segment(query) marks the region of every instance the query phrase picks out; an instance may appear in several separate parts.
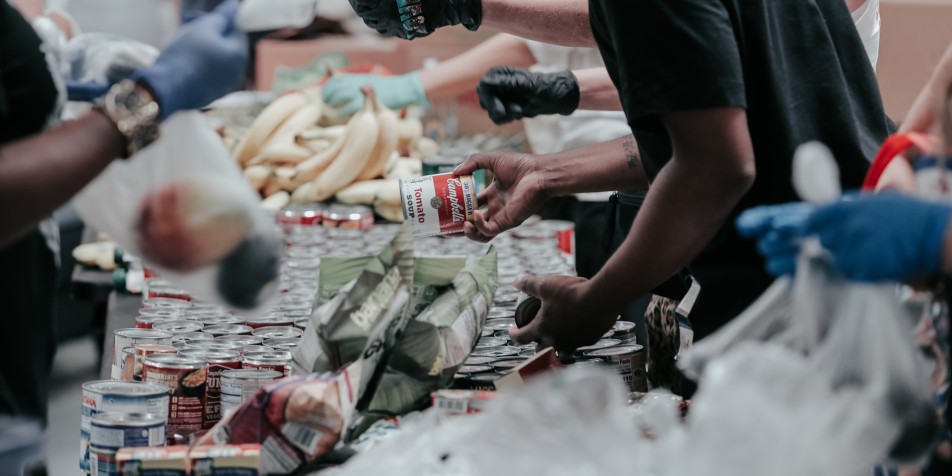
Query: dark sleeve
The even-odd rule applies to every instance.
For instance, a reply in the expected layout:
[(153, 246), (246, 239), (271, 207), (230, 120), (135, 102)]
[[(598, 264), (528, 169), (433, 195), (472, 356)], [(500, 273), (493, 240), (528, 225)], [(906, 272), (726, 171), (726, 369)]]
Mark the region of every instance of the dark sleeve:
[(620, 91), (628, 119), (632, 127), (658, 128), (657, 115), (670, 112), (721, 107), (747, 107), (740, 49), (733, 19), (724, 2), (707, 0), (594, 0), (601, 4), (601, 27), (608, 30), (609, 47), (616, 54)]

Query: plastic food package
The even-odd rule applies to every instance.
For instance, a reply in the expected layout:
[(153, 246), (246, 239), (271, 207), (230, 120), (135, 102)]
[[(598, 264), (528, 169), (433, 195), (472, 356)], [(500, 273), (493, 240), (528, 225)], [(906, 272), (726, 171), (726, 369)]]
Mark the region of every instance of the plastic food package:
[(161, 135), (153, 144), (126, 160), (117, 160), (76, 196), (75, 204), (86, 223), (109, 235), (125, 250), (140, 257), (162, 276), (200, 297), (241, 309), (253, 309), (263, 305), (276, 295), (281, 242), (280, 231), (269, 216), (258, 206), (258, 197), (245, 181), (217, 136), (196, 111), (175, 114), (163, 123)]
[(62, 73), (70, 80), (80, 82), (94, 82), (102, 84), (113, 84), (128, 77), (137, 69), (151, 65), (159, 55), (159, 50), (150, 45), (117, 35), (102, 33), (83, 33), (75, 37), (63, 46), (61, 56), (67, 70)]
[(244, 0), (239, 8), (236, 20), (238, 27), (249, 32), (273, 30), (290, 27), (297, 28), (302, 28), (312, 23), (317, 11), (317, 0)]
[(472, 257), (413, 257), (409, 228), (405, 226), (389, 248), (377, 257), (322, 258), (318, 305), (301, 345), (294, 352), (295, 370), (300, 371), (332, 371), (357, 359), (368, 346), (369, 324), (378, 320), (383, 308), (379, 305), (390, 293), (393, 261), (389, 256), (396, 253), (407, 258), (402, 278), (412, 285), (411, 317), (402, 330), (402, 335), (384, 364), (385, 368), (373, 392), (347, 439), (357, 436), (377, 418), (403, 414), (416, 408), (426, 401), (432, 391), (445, 387), (450, 383), (457, 368), (462, 365), (478, 338), (498, 283), (495, 248), (490, 248), (484, 255)]

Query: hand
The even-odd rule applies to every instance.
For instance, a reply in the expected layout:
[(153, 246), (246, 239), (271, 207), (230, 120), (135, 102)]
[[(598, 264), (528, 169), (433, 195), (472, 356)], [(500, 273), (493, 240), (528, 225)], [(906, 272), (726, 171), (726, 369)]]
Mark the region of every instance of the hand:
[(234, 27), (234, 20), (239, 4), (238, 0), (229, 0), (210, 13), (182, 27), (177, 35), (161, 53), (155, 63), (150, 67), (137, 71), (132, 77), (144, 82), (152, 91), (160, 107), (160, 114), (162, 121), (177, 111), (202, 107), (242, 85), (248, 57), (247, 34)]
[(382, 76), (367, 74), (341, 74), (333, 76), (324, 86), (322, 90), (324, 101), (330, 105), (339, 109), (338, 116), (342, 118), (349, 117), (358, 111), (363, 103), (363, 95), (360, 90), (363, 85), (370, 85), (374, 89), (377, 96), (385, 106), (391, 109), (400, 109), (412, 105), (428, 106), (429, 102), (422, 85), (419, 72), (413, 72), (399, 76)]
[(498, 66), (493, 68), (482, 77), (477, 89), (481, 107), (488, 112), (494, 123), (503, 124), (526, 117), (555, 114), (569, 115), (579, 107), (580, 93), (578, 81), (571, 71), (564, 71), (553, 73), (541, 73), (505, 66)]
[(541, 308), (535, 318), (522, 328), (510, 330), (510, 337), (518, 343), (540, 342), (540, 348), (551, 346), (561, 351), (573, 351), (579, 347), (595, 344), (615, 323), (619, 314), (618, 310), (609, 309), (604, 300), (595, 299), (591, 287), (591, 282), (583, 278), (563, 276), (541, 277), (528, 275), (515, 281), (516, 288), (541, 300)]
[(478, 210), (475, 214), (474, 223), (464, 223), (464, 232), (469, 239), (481, 242), (487, 242), (500, 233), (519, 225), (542, 207), (549, 197), (545, 188), (544, 169), (540, 166), (538, 157), (527, 154), (499, 152), (487, 154), (476, 154), (471, 156), (454, 170), (455, 175), (470, 175), (477, 170), (484, 169), (493, 172), (493, 182), (477, 196), (477, 201), (480, 206), (485, 206), (487, 210)]
[(824, 248), (832, 254), (833, 265), (849, 279), (860, 281), (905, 281), (939, 272), (942, 266), (942, 248), (952, 208), (946, 204), (928, 202), (895, 193), (861, 196), (853, 200), (844, 200), (820, 208), (811, 214), (804, 225), (804, 235), (818, 235)]
[(475, 31), (479, 27), (482, 17), (482, 4), (480, 0), (349, 0), (354, 10), (364, 21), (366, 25), (382, 34), (406, 39), (410, 39), (427, 36), (440, 27), (461, 24), (471, 31)]
[(766, 258), (766, 268), (768, 273), (777, 276), (795, 273), (796, 264), (800, 249), (799, 242), (802, 235), (804, 225), (814, 207), (806, 203), (799, 202), (786, 204), (756, 207), (743, 212), (736, 221), (736, 226), (741, 236), (757, 239), (758, 249)]

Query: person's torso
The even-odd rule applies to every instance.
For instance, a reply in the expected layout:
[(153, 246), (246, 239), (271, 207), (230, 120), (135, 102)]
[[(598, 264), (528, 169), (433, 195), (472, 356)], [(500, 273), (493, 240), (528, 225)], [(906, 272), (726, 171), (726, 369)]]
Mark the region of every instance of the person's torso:
[(0, 144), (41, 132), (48, 121), (56, 103), (57, 93), (46, 59), (40, 48), (40, 40), (26, 20), (12, 7), (4, 1), (0, 1)]

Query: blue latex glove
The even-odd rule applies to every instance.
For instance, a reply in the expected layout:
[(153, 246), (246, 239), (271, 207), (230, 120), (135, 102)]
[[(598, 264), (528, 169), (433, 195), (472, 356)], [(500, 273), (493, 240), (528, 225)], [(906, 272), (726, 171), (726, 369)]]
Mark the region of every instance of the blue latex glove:
[(861, 196), (854, 200), (844, 200), (818, 209), (806, 220), (803, 234), (818, 235), (824, 248), (831, 252), (834, 266), (849, 279), (860, 281), (905, 281), (939, 272), (941, 268), (943, 241), (952, 211), (952, 205), (924, 201), (895, 193)]
[[(924, 201), (894, 193), (867, 195), (841, 201), (818, 208), (803, 219), (788, 209), (785, 214), (778, 206), (751, 210), (752, 215), (743, 214), (738, 221), (740, 231), (750, 230), (749, 236), (759, 237), (758, 247), (767, 257), (769, 270), (771, 262), (779, 263), (789, 258), (790, 244), (799, 238), (812, 235), (818, 236), (822, 245), (832, 256), (833, 266), (849, 279), (870, 282), (897, 280), (904, 281), (936, 273), (941, 269), (941, 254), (946, 230), (952, 215), (952, 205)], [(751, 223), (764, 223), (764, 219), (757, 219), (758, 214), (770, 216), (767, 226), (759, 227)], [(777, 219), (784, 216), (790, 219), (785, 223)]]
[(200, 108), (242, 85), (248, 57), (247, 35), (233, 24), (239, 5), (239, 0), (229, 0), (213, 11), (182, 27), (178, 34), (163, 50), (154, 64), (135, 73), (133, 79), (144, 81), (152, 90), (160, 107), (160, 114), (162, 121), (177, 111)]
[(777, 276), (794, 273), (800, 248), (799, 241), (802, 236), (804, 225), (814, 208), (811, 204), (799, 202), (777, 205), (756, 207), (745, 211), (739, 216), (736, 222), (737, 229), (742, 236), (756, 239), (759, 252), (765, 256), (767, 273)]
[(322, 90), (324, 101), (339, 110), (339, 117), (344, 118), (351, 116), (359, 110), (363, 102), (363, 96), (360, 91), (361, 87), (368, 84), (372, 86), (381, 102), (390, 109), (399, 109), (412, 105), (428, 106), (429, 102), (422, 85), (419, 72), (413, 72), (398, 76), (382, 76), (367, 74), (342, 74), (333, 76), (324, 86)]
[(88, 82), (66, 81), (67, 96), (70, 101), (91, 102), (104, 95), (108, 92), (110, 85), (96, 82)]

